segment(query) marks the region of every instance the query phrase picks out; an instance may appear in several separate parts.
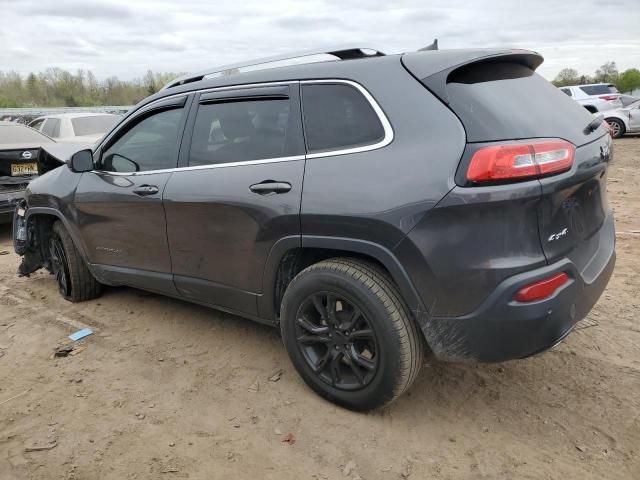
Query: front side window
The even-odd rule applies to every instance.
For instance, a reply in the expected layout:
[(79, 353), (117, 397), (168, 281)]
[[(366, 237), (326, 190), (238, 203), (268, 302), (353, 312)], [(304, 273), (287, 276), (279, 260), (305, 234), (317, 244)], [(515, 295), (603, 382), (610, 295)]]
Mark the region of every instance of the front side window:
[(290, 110), (290, 103), (288, 99), (260, 99), (229, 102), (206, 103), (199, 105), (193, 132), (189, 161), (189, 166), (197, 166), (283, 157), (295, 154), (291, 148), (293, 131)]
[(355, 88), (349, 85), (339, 84), (306, 84), (302, 88), (303, 113), (308, 152), (318, 152), (358, 147), (377, 143), (383, 139), (385, 135), (383, 125), (367, 99)]
[(147, 171), (164, 169), (176, 167), (179, 138), (182, 123), (183, 109), (178, 108), (158, 112), (147, 116), (130, 128), (125, 127), (125, 132), (112, 144), (102, 154), (101, 168), (106, 171), (121, 172)]

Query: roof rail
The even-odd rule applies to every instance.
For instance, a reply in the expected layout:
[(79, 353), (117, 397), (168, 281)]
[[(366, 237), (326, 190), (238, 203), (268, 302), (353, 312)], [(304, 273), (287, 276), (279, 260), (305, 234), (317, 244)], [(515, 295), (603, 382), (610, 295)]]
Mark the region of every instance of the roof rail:
[[(303, 59), (305, 57), (321, 55), (331, 55), (336, 57), (341, 60), (371, 57), (386, 55), (379, 49), (369, 45), (362, 45), (358, 46), (350, 45), (345, 45), (341, 46), (309, 50), (293, 53), (256, 59), (238, 63), (214, 67), (208, 69), (197, 73), (184, 75), (173, 80), (165, 85), (162, 90), (169, 88), (204, 79), (207, 75), (219, 74), (243, 68), (269, 64), (291, 60)], [(366, 53), (367, 50), (374, 53)]]

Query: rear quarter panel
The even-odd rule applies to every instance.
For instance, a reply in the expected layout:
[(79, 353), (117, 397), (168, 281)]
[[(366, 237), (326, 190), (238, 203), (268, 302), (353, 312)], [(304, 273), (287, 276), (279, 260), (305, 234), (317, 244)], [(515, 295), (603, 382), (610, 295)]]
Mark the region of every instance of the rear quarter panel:
[(376, 100), (386, 115), (393, 129), (394, 140), (386, 147), (366, 152), (307, 159), (301, 213), (302, 234), (351, 238), (373, 242), (392, 250), (420, 220), (451, 188), (451, 182), (465, 145), (465, 134), (461, 124), (452, 112), (437, 99), (402, 67), (399, 57), (390, 57), (384, 62), (361, 62), (347, 78), (361, 84)]

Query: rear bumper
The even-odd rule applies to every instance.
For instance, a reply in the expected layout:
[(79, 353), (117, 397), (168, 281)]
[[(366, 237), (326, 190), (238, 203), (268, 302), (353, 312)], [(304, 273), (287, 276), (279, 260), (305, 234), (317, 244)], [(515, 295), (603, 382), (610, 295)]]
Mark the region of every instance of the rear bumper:
[[(615, 263), (615, 234), (613, 224), (613, 218), (610, 214), (603, 226), (596, 235), (600, 236), (600, 247), (585, 269), (581, 271), (567, 258), (548, 266), (514, 276), (501, 283), (479, 308), (470, 314), (459, 317), (433, 317), (427, 320), (423, 331), (432, 350), (438, 359), (454, 361), (468, 360), (484, 362), (498, 362), (530, 356), (552, 347), (569, 334), (577, 322), (586, 316), (602, 294), (612, 274)], [(566, 272), (571, 279), (550, 297), (537, 302), (521, 303), (513, 300), (514, 294), (523, 286), (561, 272)]]

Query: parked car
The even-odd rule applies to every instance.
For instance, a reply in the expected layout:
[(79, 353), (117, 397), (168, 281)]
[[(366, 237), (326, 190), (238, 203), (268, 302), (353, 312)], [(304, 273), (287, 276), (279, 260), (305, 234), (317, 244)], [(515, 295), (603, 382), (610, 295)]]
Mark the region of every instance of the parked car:
[(61, 142), (93, 143), (101, 138), (122, 116), (112, 114), (92, 113), (68, 113), (66, 114), (50, 115), (39, 117), (32, 121), (29, 126)]
[(301, 54), (330, 54), (336, 60), (282, 67), (291, 56), (221, 67), (178, 79), (131, 110), (120, 124), (93, 148), (63, 159), (69, 167), (57, 168), (31, 183), (17, 216), (16, 252), (24, 257), (19, 272), (23, 276), (43, 267), (54, 273), (62, 297), (74, 302), (97, 298), (102, 284), (131, 286), (206, 305), (279, 327), (290, 359), (305, 382), (320, 395), (349, 409), (364, 410), (387, 404), (409, 388), (421, 367), (425, 350), (443, 360), (496, 362), (534, 355), (560, 342), (591, 309), (608, 283), (614, 264), (615, 225), (606, 198), (606, 173), (613, 149), (606, 126), (534, 72), (543, 60), (538, 53), (521, 50), (474, 50), (424, 51), (392, 56), (357, 47)]
[(560, 87), (561, 91), (575, 100), (590, 112), (594, 113), (624, 106), (620, 100), (621, 95), (614, 84), (599, 83), (601, 84), (594, 84)]
[(38, 160), (41, 153), (41, 146), (54, 143), (54, 141), (41, 133), (26, 126), (13, 122), (0, 121), (0, 224), (12, 220), (16, 203), (23, 198), (27, 184), (39, 174), (39, 167)]
[(605, 121), (611, 126), (611, 133), (614, 138), (618, 138), (628, 133), (640, 133), (640, 99), (626, 107), (605, 112)]

